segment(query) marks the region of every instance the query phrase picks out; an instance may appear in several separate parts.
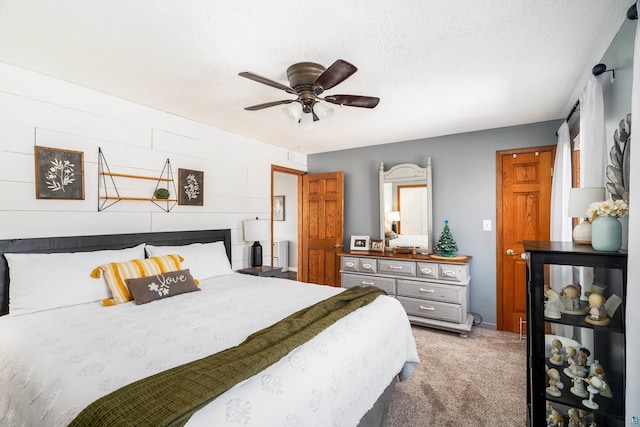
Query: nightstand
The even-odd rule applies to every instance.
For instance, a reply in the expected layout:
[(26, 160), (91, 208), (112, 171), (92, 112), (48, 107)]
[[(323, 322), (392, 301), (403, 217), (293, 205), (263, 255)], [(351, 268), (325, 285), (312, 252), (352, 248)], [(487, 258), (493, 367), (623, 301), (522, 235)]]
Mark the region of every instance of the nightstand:
[(255, 268), (251, 267), (243, 269), (236, 271), (239, 273), (246, 274), (263, 277), (281, 277), (282, 267), (277, 267), (267, 266), (263, 266)]

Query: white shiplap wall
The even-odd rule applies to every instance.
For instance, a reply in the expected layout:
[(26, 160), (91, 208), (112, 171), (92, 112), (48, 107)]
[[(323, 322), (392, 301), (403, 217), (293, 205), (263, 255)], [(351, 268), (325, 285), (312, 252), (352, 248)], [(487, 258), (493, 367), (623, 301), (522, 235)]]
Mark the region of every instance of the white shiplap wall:
[[(306, 171), (306, 156), (226, 132), (222, 130), (39, 74), (0, 63), (0, 239), (36, 237), (225, 228), (232, 228), (232, 254), (234, 270), (248, 266), (249, 243), (242, 241), (242, 220), (255, 217), (270, 218), (270, 169), (273, 164)], [(102, 149), (111, 171), (138, 175), (159, 176), (168, 157), (177, 181), (179, 168), (204, 171), (204, 206), (198, 207), (177, 205), (168, 213), (148, 201), (123, 201), (98, 213), (98, 146)], [(85, 199), (81, 201), (39, 200), (35, 198), (35, 172), (34, 145), (81, 151), (84, 152)], [(121, 193), (149, 197), (155, 187), (155, 181), (119, 179), (116, 183)], [(270, 256), (269, 244), (264, 245), (266, 257)]]

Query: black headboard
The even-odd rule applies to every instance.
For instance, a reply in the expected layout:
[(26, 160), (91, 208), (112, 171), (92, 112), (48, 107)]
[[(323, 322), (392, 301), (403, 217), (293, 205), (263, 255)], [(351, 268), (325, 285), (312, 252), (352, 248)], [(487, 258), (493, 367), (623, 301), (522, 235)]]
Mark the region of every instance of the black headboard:
[(181, 231), (138, 233), (110, 235), (99, 235), (18, 239), (0, 240), (0, 296), (1, 306), (0, 315), (6, 315), (9, 310), (9, 276), (8, 265), (3, 253), (44, 253), (67, 252), (83, 252), (110, 249), (121, 249), (130, 247), (143, 243), (147, 243), (155, 245), (182, 245), (199, 242), (204, 243), (223, 241), (225, 245), (227, 255), (231, 263), (231, 236), (230, 229), (214, 230)]

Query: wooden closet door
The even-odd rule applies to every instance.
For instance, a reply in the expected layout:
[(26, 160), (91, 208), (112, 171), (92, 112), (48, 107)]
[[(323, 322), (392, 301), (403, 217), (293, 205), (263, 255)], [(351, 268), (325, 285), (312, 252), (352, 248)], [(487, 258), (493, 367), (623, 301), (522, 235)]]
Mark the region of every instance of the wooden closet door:
[(340, 262), (338, 254), (342, 250), (343, 236), (343, 216), (344, 172), (331, 172), (319, 174), (303, 175), (302, 203), (303, 229), (302, 236), (302, 281), (338, 287), (340, 286)]
[(496, 237), (497, 255), (497, 329), (515, 332), (526, 332), (526, 285), (526, 260), (521, 257), (523, 250), (522, 240), (548, 240), (550, 235), (550, 211), (552, 170), (555, 152), (555, 145), (524, 149), (497, 152), (497, 198), (498, 232)]

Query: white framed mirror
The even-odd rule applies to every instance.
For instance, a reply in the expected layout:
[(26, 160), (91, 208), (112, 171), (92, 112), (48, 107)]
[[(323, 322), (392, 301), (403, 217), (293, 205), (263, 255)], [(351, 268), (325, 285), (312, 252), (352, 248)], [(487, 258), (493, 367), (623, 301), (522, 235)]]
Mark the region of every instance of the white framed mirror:
[(395, 247), (404, 246), (418, 247), (418, 253), (431, 253), (433, 245), (432, 206), (432, 166), (431, 157), (427, 157), (426, 166), (422, 168), (418, 165), (409, 163), (398, 164), (385, 171), (383, 162), (380, 163), (379, 174), (380, 222), (380, 238), (385, 239), (386, 250), (391, 250)]

